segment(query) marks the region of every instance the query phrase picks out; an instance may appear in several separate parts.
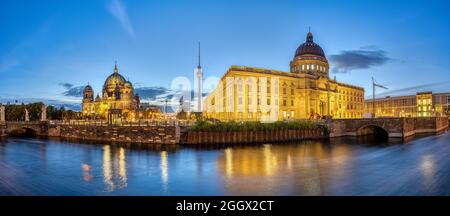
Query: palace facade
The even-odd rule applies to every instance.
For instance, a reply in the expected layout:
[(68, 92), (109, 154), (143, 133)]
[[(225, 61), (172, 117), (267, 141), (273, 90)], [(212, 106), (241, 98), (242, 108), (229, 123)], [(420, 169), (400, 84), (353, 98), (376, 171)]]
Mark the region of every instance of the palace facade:
[(335, 118), (362, 118), (364, 109), (364, 88), (339, 82), (335, 79), (329, 79), (329, 63), (321, 47), (313, 41), (313, 34), (309, 32), (304, 43), (297, 48), (293, 59), (290, 63), (290, 72), (260, 68), (241, 66), (231, 66), (221, 79), (217, 87), (206, 97), (203, 109), (204, 114), (209, 118), (213, 118), (225, 121), (229, 120), (244, 121), (273, 121), (291, 119), (319, 118), (323, 116), (331, 116)]
[(103, 86), (101, 97), (98, 93), (94, 100), (94, 93), (93, 88), (89, 85), (86, 86), (83, 93), (82, 108), (82, 113), (85, 118), (106, 118), (110, 119), (113, 115), (116, 120), (117, 118), (131, 120), (136, 118), (139, 111), (140, 103), (140, 99), (138, 95), (134, 93), (134, 89), (132, 83), (126, 80), (119, 72), (116, 64), (114, 68), (114, 72), (107, 78)]
[(450, 93), (419, 92), (414, 95), (410, 95), (402, 96), (379, 98), (375, 99), (375, 104), (373, 103), (373, 99), (367, 100), (365, 102), (365, 113), (369, 114), (374, 113), (376, 117), (419, 117), (442, 116), (448, 116), (450, 108)]

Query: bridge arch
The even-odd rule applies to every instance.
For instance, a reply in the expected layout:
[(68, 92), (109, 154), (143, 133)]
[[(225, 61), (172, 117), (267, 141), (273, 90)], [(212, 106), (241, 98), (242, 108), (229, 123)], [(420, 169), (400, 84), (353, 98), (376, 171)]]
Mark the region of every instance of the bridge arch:
[(387, 139), (389, 138), (389, 134), (388, 130), (387, 130), (381, 126), (374, 124), (368, 124), (366, 125), (360, 126), (356, 132), (356, 135), (359, 136), (369, 136), (369, 135), (373, 136), (378, 139)]
[(22, 136), (29, 137), (36, 136), (38, 135), (38, 131), (36, 129), (29, 127), (23, 126), (25, 127), (19, 127), (11, 128), (8, 133), (9, 136)]

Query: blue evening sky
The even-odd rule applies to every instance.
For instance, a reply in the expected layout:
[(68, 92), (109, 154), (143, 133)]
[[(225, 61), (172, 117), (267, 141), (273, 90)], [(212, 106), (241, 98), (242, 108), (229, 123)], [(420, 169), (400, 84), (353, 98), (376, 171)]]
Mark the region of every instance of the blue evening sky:
[(173, 1), (103, 0), (41, 0), (37, 1), (21, 0), (0, 0), (0, 98), (14, 99), (37, 98), (64, 100), (73, 100), (73, 97), (63, 96), (63, 92), (70, 88), (90, 83), (96, 92), (100, 90), (105, 78), (113, 72), (114, 60), (118, 61), (119, 71), (137, 87), (161, 86), (168, 88), (173, 78), (184, 75), (193, 80), (193, 70), (197, 63), (197, 42), (202, 42), (202, 61), (205, 77), (212, 76), (220, 77), (230, 65), (244, 65), (289, 71), (289, 64), (298, 45), (304, 42), (310, 25), (316, 43), (321, 45), (329, 59), (334, 55), (337, 62), (329, 61), (332, 68), (339, 64), (349, 66), (329, 75), (340, 81), (364, 87), (367, 95), (371, 95), (371, 76), (375, 77), (377, 81), (389, 87), (389, 91), (411, 87), (415, 90), (450, 91), (450, 1), (401, 0), (389, 1), (283, 1), (243, 0)]

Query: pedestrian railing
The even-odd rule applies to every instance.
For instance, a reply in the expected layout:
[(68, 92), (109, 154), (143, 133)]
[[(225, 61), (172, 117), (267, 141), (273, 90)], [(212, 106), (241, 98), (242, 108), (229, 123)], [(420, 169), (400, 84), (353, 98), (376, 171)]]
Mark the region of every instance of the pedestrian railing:
[(127, 126), (131, 127), (136, 126), (182, 126), (180, 127), (187, 126), (191, 126), (195, 124), (195, 121), (173, 120), (147, 120), (131, 121), (127, 121), (115, 122), (111, 123), (103, 120), (102, 121), (96, 120), (53, 120), (49, 121), (50, 126), (51, 125), (62, 125), (85, 126)]

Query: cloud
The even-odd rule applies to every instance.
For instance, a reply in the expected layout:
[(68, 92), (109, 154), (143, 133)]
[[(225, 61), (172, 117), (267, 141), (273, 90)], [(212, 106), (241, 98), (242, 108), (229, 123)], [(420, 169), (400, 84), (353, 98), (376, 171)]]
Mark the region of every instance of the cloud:
[(80, 86), (72, 87), (73, 85), (71, 87), (67, 88), (67, 90), (62, 93), (64, 96), (75, 97), (83, 97), (83, 93), (85, 86)]
[[(140, 88), (135, 88), (135, 92), (139, 95), (141, 99), (149, 101), (160, 100), (168, 99), (172, 99), (176, 93), (180, 93), (179, 90), (174, 90), (168, 89), (164, 87), (138, 87)], [(197, 92), (193, 90), (191, 90), (191, 98), (195, 97)], [(205, 96), (209, 93), (203, 93), (202, 96)]]
[(386, 51), (382, 50), (375, 46), (366, 46), (361, 48), (358, 50), (351, 50), (341, 51), (341, 54), (331, 55), (329, 58), (333, 65), (332, 72), (337, 73), (345, 73), (349, 72), (353, 70), (364, 69), (368, 69), (377, 66), (383, 65), (392, 59), (388, 57)]
[(140, 97), (141, 99), (146, 100), (154, 100), (163, 98), (166, 99), (166, 98), (169, 99), (173, 97), (173, 93), (168, 89), (163, 87), (138, 87), (140, 88), (135, 88), (135, 93), (137, 93)]
[(444, 82), (439, 82), (424, 84), (404, 88), (400, 89), (396, 89), (384, 92), (376, 95), (379, 96), (395, 96), (409, 94), (416, 94), (417, 92), (426, 91), (437, 91), (446, 90), (447, 92), (447, 88), (450, 86), (450, 82), (446, 81), (442, 81)]
[(121, 2), (120, 0), (112, 0), (109, 5), (109, 10), (113, 16), (117, 19), (124, 30), (133, 38), (135, 38), (135, 36), (134, 29), (131, 23), (125, 7)]
[(61, 83), (57, 84), (59, 85), (65, 88), (65, 89), (69, 89), (73, 87), (73, 84), (69, 83)]
[[(168, 105), (176, 104), (180, 103), (174, 97), (178, 94), (183, 93), (178, 90), (169, 89), (164, 87), (153, 86), (151, 87), (138, 87), (134, 89), (134, 92), (140, 96), (141, 102), (160, 106), (164, 106), (166, 99), (169, 100)], [(74, 98), (83, 98), (83, 93), (85, 86), (75, 86), (74, 84), (62, 82), (58, 84), (66, 89), (61, 95)], [(190, 91), (191, 97), (191, 103), (194, 104), (196, 100), (195, 97), (196, 92), (192, 90)], [(173, 111), (168, 106), (168, 113)], [(203, 93), (204, 98), (208, 93)], [(73, 106), (75, 110), (77, 107)], [(70, 99), (69, 97), (64, 99)], [(69, 103), (64, 103), (67, 104)]]

